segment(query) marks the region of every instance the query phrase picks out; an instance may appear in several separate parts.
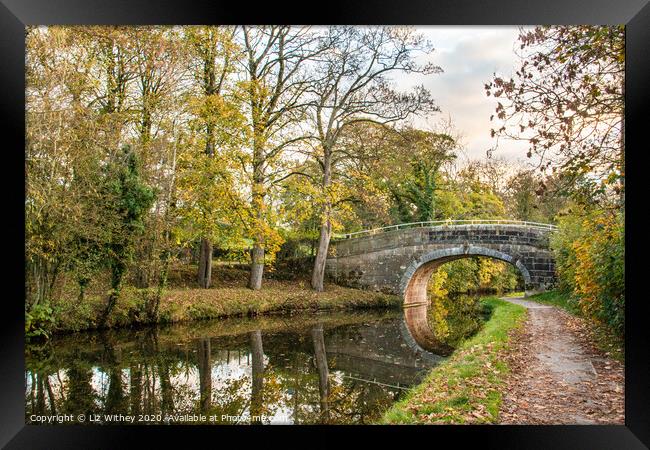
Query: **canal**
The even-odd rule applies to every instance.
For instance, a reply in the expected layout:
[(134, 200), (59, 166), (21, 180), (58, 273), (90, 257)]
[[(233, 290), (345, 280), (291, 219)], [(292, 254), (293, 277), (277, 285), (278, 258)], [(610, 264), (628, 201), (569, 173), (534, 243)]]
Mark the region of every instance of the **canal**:
[(372, 424), (412, 386), (420, 381), (430, 369), (444, 360), (444, 356), (424, 349), (412, 338), (402, 310), (373, 311), (312, 313), (203, 321), (135, 330), (113, 330), (101, 332), (84, 332), (55, 337), (48, 342), (28, 346), (26, 353), (25, 390), (26, 423), (47, 422), (47, 417), (64, 415), (73, 419), (49, 421), (53, 423), (106, 423), (301, 424)]

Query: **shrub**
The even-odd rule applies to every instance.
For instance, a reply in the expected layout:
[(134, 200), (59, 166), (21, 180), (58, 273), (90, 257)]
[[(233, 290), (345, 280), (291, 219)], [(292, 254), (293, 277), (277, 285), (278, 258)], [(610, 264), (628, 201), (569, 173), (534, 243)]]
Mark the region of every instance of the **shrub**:
[(605, 210), (593, 210), (576, 217), (567, 216), (560, 221), (560, 229), (552, 239), (551, 244), (556, 257), (556, 267), (560, 288), (576, 297), (582, 313), (593, 320), (606, 325), (620, 336), (624, 336), (625, 287), (624, 272), (624, 218), (622, 213)]
[(33, 305), (30, 310), (25, 313), (25, 334), (27, 338), (36, 337), (48, 337), (55, 324), (54, 312), (48, 303), (38, 303)]

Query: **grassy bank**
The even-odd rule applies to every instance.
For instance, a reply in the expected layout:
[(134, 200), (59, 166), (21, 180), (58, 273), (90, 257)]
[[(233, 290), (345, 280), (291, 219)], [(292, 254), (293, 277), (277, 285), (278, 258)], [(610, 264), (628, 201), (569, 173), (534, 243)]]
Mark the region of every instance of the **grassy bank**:
[(502, 357), (508, 346), (510, 332), (522, 324), (526, 313), (523, 307), (490, 296), (482, 301), (492, 310), (490, 318), (478, 333), (464, 343), (444, 362), (432, 370), (421, 384), (411, 390), (406, 396), (387, 411), (380, 423), (391, 424), (493, 423), (497, 421), (501, 399), (501, 391), (508, 369)]
[[(608, 355), (619, 361), (624, 361), (624, 339), (617, 335), (604, 324), (589, 320), (589, 328), (591, 335), (591, 339), (596, 346), (598, 348)], [(583, 315), (577, 300), (568, 294), (556, 290), (542, 293), (531, 296), (530, 299), (540, 303), (552, 305), (562, 309), (573, 315), (581, 318), (587, 320)]]
[[(107, 323), (108, 328), (118, 328), (157, 323), (172, 323), (233, 316), (252, 316), (270, 313), (283, 313), (308, 310), (333, 310), (396, 307), (402, 303), (397, 296), (342, 287), (329, 283), (324, 292), (318, 293), (312, 290), (307, 280), (266, 279), (260, 291), (249, 290), (246, 286), (248, 272), (244, 270), (221, 268), (213, 272), (213, 287), (209, 289), (194, 288), (194, 282), (187, 277), (175, 275), (169, 287), (165, 289), (160, 297), (158, 317), (154, 319), (150, 313), (152, 303), (158, 294), (156, 289), (139, 289), (129, 286), (124, 287)], [(102, 289), (90, 290), (81, 301), (71, 287), (64, 291), (58, 300), (52, 304), (54, 322), (50, 327), (51, 333), (60, 333), (96, 329), (106, 302), (106, 294)], [(188, 271), (188, 277), (195, 273)]]

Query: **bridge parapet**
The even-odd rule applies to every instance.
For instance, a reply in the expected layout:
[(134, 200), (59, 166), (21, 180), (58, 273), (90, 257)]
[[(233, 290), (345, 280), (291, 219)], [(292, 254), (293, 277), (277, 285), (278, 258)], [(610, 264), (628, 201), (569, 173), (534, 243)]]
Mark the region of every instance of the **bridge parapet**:
[(461, 225), (518, 225), (530, 228), (536, 228), (548, 231), (552, 231), (557, 230), (557, 226), (552, 224), (536, 222), (505, 219), (466, 219), (454, 220), (451, 219), (447, 220), (429, 221), (405, 223), (348, 233), (335, 235), (335, 239), (349, 239), (378, 234), (385, 232), (401, 230), (410, 228), (433, 227), (447, 227)]
[(462, 244), (466, 243), (478, 245), (483, 243), (490, 244), (499, 244), (524, 245), (548, 249), (549, 245), (548, 237), (551, 230), (522, 225), (488, 224), (464, 224), (449, 226), (437, 226), (392, 230), (388, 230), (381, 233), (361, 235), (357, 237), (340, 240), (335, 240), (332, 244), (332, 256), (339, 257), (368, 253), (393, 248), (416, 245), (439, 244)]

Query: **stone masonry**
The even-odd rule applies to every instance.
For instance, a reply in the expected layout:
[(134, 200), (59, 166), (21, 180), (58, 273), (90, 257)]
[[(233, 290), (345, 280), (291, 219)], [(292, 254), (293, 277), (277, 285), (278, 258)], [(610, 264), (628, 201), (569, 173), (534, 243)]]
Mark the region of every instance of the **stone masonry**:
[(506, 261), (516, 266), (524, 278), (527, 293), (543, 291), (555, 284), (554, 260), (548, 245), (550, 230), (526, 225), (498, 224), (474, 224), (470, 225), (450, 225), (396, 230), (333, 242), (326, 266), (326, 274), (337, 283), (352, 287), (403, 295), (416, 278), (425, 282), (436, 267), (446, 262), (465, 257), (482, 255)]

